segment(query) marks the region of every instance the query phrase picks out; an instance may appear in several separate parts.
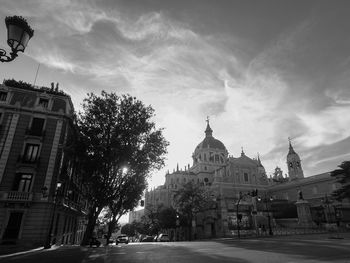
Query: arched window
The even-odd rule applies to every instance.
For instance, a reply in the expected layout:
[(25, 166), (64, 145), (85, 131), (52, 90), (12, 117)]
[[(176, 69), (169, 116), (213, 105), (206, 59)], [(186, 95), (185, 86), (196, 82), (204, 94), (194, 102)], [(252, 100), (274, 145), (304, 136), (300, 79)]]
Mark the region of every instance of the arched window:
[(249, 179), (248, 174), (249, 173), (244, 173), (244, 181), (247, 182), (248, 182)]

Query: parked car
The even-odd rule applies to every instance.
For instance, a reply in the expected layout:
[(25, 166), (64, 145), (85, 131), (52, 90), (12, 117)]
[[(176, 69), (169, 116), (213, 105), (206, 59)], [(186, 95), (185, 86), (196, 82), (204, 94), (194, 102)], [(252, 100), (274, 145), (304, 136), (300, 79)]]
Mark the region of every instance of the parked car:
[(116, 244), (121, 243), (123, 243), (128, 244), (129, 242), (129, 240), (127, 236), (125, 235), (121, 235), (117, 237), (116, 240)]
[(100, 247), (101, 243), (96, 237), (94, 237), (90, 239), (89, 245), (90, 247), (97, 246), (95, 247)]
[(148, 236), (144, 237), (141, 241), (142, 242), (154, 242), (154, 237), (152, 236)]
[(157, 238), (157, 241), (160, 242), (169, 242), (170, 240), (168, 235), (166, 234), (159, 234)]

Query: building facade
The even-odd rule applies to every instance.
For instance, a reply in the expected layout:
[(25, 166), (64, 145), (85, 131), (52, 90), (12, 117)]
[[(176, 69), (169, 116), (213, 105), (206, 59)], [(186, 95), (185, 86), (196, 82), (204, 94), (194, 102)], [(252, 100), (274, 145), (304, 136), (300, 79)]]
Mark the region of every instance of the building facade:
[(140, 222), (142, 217), (144, 216), (145, 212), (144, 208), (139, 210), (131, 211), (129, 213), (129, 218), (128, 223), (130, 223), (130, 224), (134, 222)]
[[(270, 214), (269, 207), (271, 211), (274, 204), (295, 204), (300, 193), (304, 193), (304, 198), (310, 202), (311, 208), (318, 208), (313, 213), (314, 217), (320, 216), (319, 209), (325, 210), (324, 199), (340, 186), (334, 180), (328, 173), (308, 177), (304, 177), (300, 158), (289, 141), (289, 149), (286, 159), (288, 166), (288, 177), (284, 177), (281, 169), (277, 167), (273, 178), (268, 178), (259, 156), (255, 158), (250, 158), (242, 151), (239, 157), (230, 156), (224, 144), (220, 141), (213, 137), (213, 132), (208, 121), (204, 138), (195, 149), (192, 156), (193, 162), (192, 166), (189, 165), (183, 169), (176, 168), (172, 173), (166, 172), (164, 185), (160, 186), (146, 193), (145, 202), (145, 209), (161, 205), (168, 206), (174, 206), (174, 197), (176, 192), (187, 182), (191, 181), (209, 190), (212, 198), (216, 203), (215, 209), (198, 214), (194, 224), (197, 237), (205, 237), (228, 236), (237, 226), (238, 220), (241, 228), (256, 228), (261, 224), (266, 224)], [(335, 221), (335, 209), (333, 208), (324, 214), (320, 221)], [(350, 214), (347, 214), (350, 208), (347, 203), (342, 205), (342, 216), (350, 219)], [(257, 196), (252, 196), (251, 192), (257, 190), (262, 201), (258, 202)], [(339, 203), (334, 202), (333, 207), (339, 206)], [(277, 221), (273, 220), (275, 226)]]
[(82, 191), (81, 178), (76, 171), (76, 160), (74, 154), (75, 132), (73, 115), (74, 109), (70, 97), (53, 86), (49, 88), (41, 87), (34, 87), (29, 84), (12, 80), (6, 80), (0, 87), (0, 244), (18, 244), (40, 246), (50, 243), (62, 244), (71, 243), (79, 243), (85, 228), (85, 216), (87, 204), (81, 195)]

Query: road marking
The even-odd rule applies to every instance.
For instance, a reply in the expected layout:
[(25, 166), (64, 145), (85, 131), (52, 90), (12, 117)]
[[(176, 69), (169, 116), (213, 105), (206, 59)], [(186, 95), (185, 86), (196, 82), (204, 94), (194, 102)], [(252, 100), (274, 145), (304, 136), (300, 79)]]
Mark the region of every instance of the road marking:
[(139, 252), (135, 252), (138, 253), (148, 253), (143, 251), (137, 251)]

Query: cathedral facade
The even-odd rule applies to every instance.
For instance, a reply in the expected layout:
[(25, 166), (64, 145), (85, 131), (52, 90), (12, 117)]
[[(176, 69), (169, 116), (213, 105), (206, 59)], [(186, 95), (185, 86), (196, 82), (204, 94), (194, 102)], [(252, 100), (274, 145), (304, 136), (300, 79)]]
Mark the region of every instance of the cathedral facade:
[[(259, 157), (250, 159), (242, 150), (240, 157), (231, 156), (222, 142), (213, 136), (213, 132), (208, 121), (203, 141), (199, 143), (192, 154), (193, 164), (182, 169), (176, 168), (172, 173), (166, 172), (164, 185), (147, 192), (145, 198), (145, 210), (161, 205), (169, 207), (174, 205), (174, 195), (184, 184), (190, 181), (210, 191), (212, 200), (216, 203), (215, 209), (198, 214), (193, 224), (197, 237), (204, 238), (229, 236), (239, 223), (241, 229), (256, 229), (259, 225), (268, 223), (276, 226), (276, 221), (272, 219), (270, 223), (270, 213), (267, 207), (269, 200), (278, 200), (288, 203), (296, 203), (298, 194), (304, 191), (304, 197), (311, 201), (311, 206), (319, 206), (325, 196), (339, 187), (329, 173), (304, 178), (304, 175), (300, 158), (289, 141), (289, 149), (286, 160), (288, 167), (288, 177), (284, 177), (281, 169), (277, 167), (273, 178), (268, 178), (264, 167)], [(257, 203), (257, 197), (251, 194), (254, 189), (261, 196), (265, 203)]]

